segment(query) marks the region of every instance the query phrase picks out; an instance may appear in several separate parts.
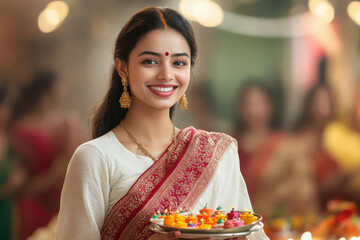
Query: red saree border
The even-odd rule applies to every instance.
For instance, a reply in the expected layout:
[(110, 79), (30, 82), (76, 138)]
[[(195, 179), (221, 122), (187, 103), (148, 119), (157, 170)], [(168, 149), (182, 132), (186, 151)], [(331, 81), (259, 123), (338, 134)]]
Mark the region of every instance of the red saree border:
[(167, 152), (154, 164), (138, 178), (126, 195), (115, 204), (106, 218), (102, 231), (102, 239), (106, 240), (111, 239), (147, 239), (152, 233), (148, 228), (148, 222), (153, 213), (157, 210), (172, 207), (174, 210), (181, 206), (185, 209), (192, 207), (205, 190), (215, 172), (219, 162), (225, 151), (234, 140), (230, 137), (224, 134), (218, 133), (211, 133), (189, 127), (183, 130), (179, 135), (179, 140), (171, 158), (167, 160)]
[[(139, 177), (130, 188), (126, 194), (121, 198), (118, 201), (118, 202), (125, 198), (131, 191), (133, 188), (142, 177), (143, 176), (149, 171), (153, 170), (151, 169), (157, 166), (157, 164), (160, 164), (160, 162), (163, 162), (164, 156), (165, 155), (167, 154), (169, 148), (173, 143), (175, 141), (172, 141), (165, 151), (154, 164), (149, 167), (146, 171), (139, 176)], [(178, 140), (180, 136), (180, 135), (183, 131), (185, 129), (181, 129), (177, 135)], [(114, 206), (117, 204), (116, 202)], [(111, 211), (109, 214), (110, 215)]]
[[(115, 219), (118, 214), (117, 210), (121, 208), (121, 202), (128, 200), (126, 199), (132, 197), (132, 193), (136, 194), (139, 188), (137, 186), (143, 184), (142, 180), (149, 178), (149, 172), (154, 171), (152, 172), (166, 173), (164, 166), (168, 165), (166, 164), (167, 156), (167, 151), (165, 151), (161, 157), (150, 167), (142, 174), (140, 176), (131, 187), (127, 193), (127, 194), (122, 197), (112, 208), (110, 212), (106, 218), (101, 232), (102, 239), (119, 239), (121, 232), (126, 226), (124, 226), (130, 222), (125, 220), (121, 221), (126, 224), (120, 224), (120, 222), (115, 224), (113, 219)], [(194, 133), (189, 129), (184, 129), (179, 132), (178, 137), (178, 146), (174, 150), (173, 155), (178, 149), (178, 148), (186, 142), (182, 140), (190, 134), (190, 140)], [(134, 214), (130, 214), (127, 212), (126, 216), (127, 220), (132, 218)], [(155, 176), (152, 180), (155, 186), (161, 182), (156, 182)], [(156, 176), (160, 179), (169, 175), (170, 174), (165, 174), (162, 176)], [(132, 205), (132, 211), (136, 210)], [(191, 142), (189, 140), (186, 145), (187, 145)], [(175, 158), (171, 158), (172, 162)], [(119, 229), (117, 229), (115, 232), (115, 227)], [(169, 147), (172, 145), (170, 143)], [(118, 234), (115, 233), (118, 232)], [(116, 226), (121, 226), (117, 227)]]

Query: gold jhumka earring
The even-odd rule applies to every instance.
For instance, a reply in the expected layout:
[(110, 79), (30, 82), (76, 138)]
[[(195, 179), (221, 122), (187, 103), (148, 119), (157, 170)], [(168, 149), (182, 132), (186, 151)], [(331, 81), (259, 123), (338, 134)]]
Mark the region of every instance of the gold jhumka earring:
[(122, 83), (124, 90), (119, 100), (119, 102), (121, 106), (121, 108), (126, 108), (126, 109), (131, 107), (131, 104), (132, 100), (130, 95), (128, 91), (127, 92), (128, 83), (125, 77), (122, 77)]
[(181, 98), (180, 100), (180, 104), (183, 109), (186, 110), (188, 106), (188, 102), (186, 96), (186, 94), (184, 93)]

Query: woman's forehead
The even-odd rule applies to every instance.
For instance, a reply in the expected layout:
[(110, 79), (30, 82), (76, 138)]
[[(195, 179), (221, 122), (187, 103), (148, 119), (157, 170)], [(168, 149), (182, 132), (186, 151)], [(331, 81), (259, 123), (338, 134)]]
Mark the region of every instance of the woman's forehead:
[(170, 28), (164, 29), (156, 29), (151, 31), (144, 36), (137, 44), (133, 50), (134, 54), (139, 54), (144, 51), (152, 51), (165, 54), (167, 52), (173, 53), (177, 53), (186, 52), (190, 57), (190, 48), (186, 40), (180, 33), (175, 30)]

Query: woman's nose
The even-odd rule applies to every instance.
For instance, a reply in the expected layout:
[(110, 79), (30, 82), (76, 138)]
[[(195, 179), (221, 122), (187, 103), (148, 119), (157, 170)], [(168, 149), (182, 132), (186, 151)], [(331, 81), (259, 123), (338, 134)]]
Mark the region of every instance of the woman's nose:
[(160, 66), (158, 75), (158, 79), (165, 81), (169, 81), (173, 79), (174, 78), (173, 75), (171, 67), (171, 65), (167, 63), (165, 63)]

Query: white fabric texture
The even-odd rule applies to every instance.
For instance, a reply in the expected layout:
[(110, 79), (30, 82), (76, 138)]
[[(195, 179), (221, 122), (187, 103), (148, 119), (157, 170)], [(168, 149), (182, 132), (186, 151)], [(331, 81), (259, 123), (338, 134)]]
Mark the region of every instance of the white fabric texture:
[[(118, 140), (112, 131), (98, 138), (85, 143), (78, 147), (73, 156), (69, 164), (61, 196), (61, 205), (58, 219), (56, 240), (66, 240), (70, 239), (79, 240), (96, 240), (101, 239), (100, 233), (105, 219), (111, 209), (118, 200), (124, 196), (139, 176), (149, 168), (154, 162), (149, 158), (141, 155), (136, 155), (125, 148)], [(252, 209), (244, 180), (240, 171), (237, 149), (236, 145), (232, 143), (220, 160), (217, 170), (202, 196), (198, 200), (193, 211), (199, 210), (207, 203), (209, 207), (215, 208), (220, 205), (227, 209), (233, 206), (240, 210), (245, 210)], [(263, 231), (258, 231), (247, 238), (249, 239), (268, 239)]]

